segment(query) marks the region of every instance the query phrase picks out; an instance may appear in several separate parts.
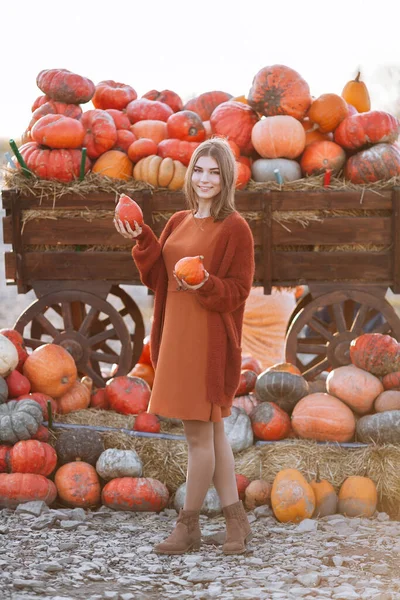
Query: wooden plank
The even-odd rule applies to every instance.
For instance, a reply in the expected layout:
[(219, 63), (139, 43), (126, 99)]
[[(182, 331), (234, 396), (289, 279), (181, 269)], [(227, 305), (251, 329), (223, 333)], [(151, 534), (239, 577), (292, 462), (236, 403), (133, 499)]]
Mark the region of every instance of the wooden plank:
[(391, 286), (392, 291), (396, 294), (400, 293), (400, 186), (393, 189), (392, 195), (393, 199), (392, 224), (392, 236), (393, 244), (392, 248), (393, 262), (393, 283)]
[(11, 198), (12, 202), (11, 207), (11, 221), (13, 245), (13, 249), (15, 253), (15, 277), (18, 293), (26, 293), (27, 289), (25, 284), (24, 269), (24, 253), (21, 234), (21, 214), (19, 194), (15, 193)]
[(14, 253), (12, 252), (5, 252), (4, 254), (5, 272), (5, 276), (6, 280), (15, 282), (16, 278), (16, 257)]
[(372, 284), (375, 282), (392, 281), (392, 258), (390, 252), (380, 253), (348, 252), (312, 252), (273, 252), (273, 279), (274, 283), (285, 282), (306, 283), (310, 281), (332, 282), (349, 280), (354, 281), (366, 281)]
[(272, 234), (272, 209), (271, 204), (265, 194), (263, 200), (263, 210), (264, 214), (263, 225), (263, 240), (262, 244), (264, 269), (263, 274), (264, 294), (270, 294), (272, 289), (272, 247), (273, 243)]
[(391, 190), (376, 192), (368, 190), (360, 189), (360, 191), (338, 191), (334, 190), (324, 191), (303, 191), (289, 192), (271, 191), (271, 199), (273, 210), (289, 211), (314, 210), (351, 210), (355, 209), (382, 210), (390, 210), (392, 206)]
[[(321, 244), (325, 245), (358, 244), (390, 245), (392, 238), (392, 219), (388, 217), (347, 217), (327, 218), (322, 221), (311, 221), (304, 227), (298, 222), (288, 222), (280, 223), (273, 221), (272, 233), (275, 246), (280, 245), (312, 245)], [(400, 228), (398, 234), (400, 237)]]

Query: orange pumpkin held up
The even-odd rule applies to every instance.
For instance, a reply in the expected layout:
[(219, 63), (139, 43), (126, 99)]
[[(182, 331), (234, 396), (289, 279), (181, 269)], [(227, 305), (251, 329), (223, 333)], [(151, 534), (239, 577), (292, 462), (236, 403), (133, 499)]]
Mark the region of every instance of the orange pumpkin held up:
[(139, 205), (131, 198), (125, 194), (121, 194), (117, 205), (115, 209), (115, 217), (123, 222), (127, 221), (131, 227), (135, 228), (135, 220), (140, 227), (143, 223), (143, 214), (141, 209)]

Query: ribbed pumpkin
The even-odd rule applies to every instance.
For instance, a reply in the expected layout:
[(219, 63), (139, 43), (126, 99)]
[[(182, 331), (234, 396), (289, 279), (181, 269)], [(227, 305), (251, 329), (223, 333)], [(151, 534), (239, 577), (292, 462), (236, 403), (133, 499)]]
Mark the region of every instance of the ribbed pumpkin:
[(262, 402), (249, 414), (254, 435), (258, 438), (265, 441), (272, 441), (284, 439), (289, 435), (291, 428), (290, 418), (288, 414), (273, 402)]
[(159, 512), (168, 506), (169, 496), (169, 492), (165, 485), (156, 479), (150, 478), (123, 477), (113, 479), (104, 486), (102, 493), (102, 500), (103, 504), (115, 510), (128, 510), (136, 512), (149, 511)]
[(164, 103), (168, 105), (175, 112), (181, 111), (183, 108), (183, 104), (182, 100), (178, 94), (173, 91), (169, 90), (165, 90), (159, 91), (155, 90), (151, 90), (145, 94), (141, 97), (151, 100), (156, 100)]
[(205, 140), (206, 134), (202, 120), (195, 112), (187, 110), (183, 110), (173, 114), (167, 119), (167, 125), (168, 137), (188, 141), (201, 142)]
[(227, 138), (234, 141), (239, 147), (242, 154), (247, 155), (251, 154), (253, 150), (252, 135), (253, 126), (258, 122), (259, 118), (250, 106), (244, 104), (239, 102), (229, 101), (221, 104), (214, 110), (210, 118), (210, 121), (213, 133)]
[(96, 464), (96, 470), (97, 472), (103, 480), (107, 481), (118, 478), (129, 477), (140, 477), (142, 474), (142, 469), (143, 467), (141, 459), (135, 450), (123, 450), (115, 448), (107, 448), (99, 457)]
[(199, 115), (203, 122), (209, 120), (215, 108), (221, 104), (232, 99), (232, 95), (222, 91), (209, 91), (211, 92), (206, 92), (196, 97), (191, 99), (185, 104), (184, 109), (193, 111)]
[(97, 158), (105, 152), (112, 149), (117, 140), (117, 130), (112, 116), (107, 111), (96, 109), (83, 112), (81, 122), (86, 131), (83, 144), (87, 149), (88, 156), (93, 159)]
[(333, 132), (338, 126), (348, 115), (348, 109), (347, 104), (343, 98), (336, 94), (326, 93), (314, 100), (308, 112), (308, 117), (313, 123), (317, 124), (319, 129), (323, 133)]
[(323, 133), (319, 130), (317, 125), (313, 123), (306, 117), (301, 123), (305, 131), (306, 137), (305, 145), (306, 147), (310, 144), (317, 141), (332, 141), (333, 137), (333, 133)]
[(109, 403), (108, 398), (106, 394), (106, 390), (103, 388), (99, 388), (91, 394), (90, 408), (101, 410), (109, 410)]
[(257, 375), (255, 372), (247, 369), (241, 371), (240, 380), (239, 385), (236, 391), (235, 396), (239, 396), (248, 394), (254, 390), (255, 384), (257, 379)]
[(251, 167), (252, 179), (257, 182), (276, 181), (276, 171), (277, 169), (284, 182), (295, 181), (302, 178), (302, 171), (298, 161), (282, 158), (271, 159), (261, 158), (254, 161)]
[(341, 94), (347, 103), (355, 107), (358, 112), (360, 113), (369, 111), (371, 107), (370, 96), (366, 84), (362, 81), (360, 79), (361, 74), (358, 71), (356, 78), (346, 83)]
[(400, 149), (394, 145), (381, 143), (375, 145), (370, 148), (363, 150), (352, 156), (347, 161), (344, 173), (345, 177), (353, 183), (360, 184), (371, 183), (384, 180), (387, 180), (400, 175)]
[(338, 498), (338, 512), (348, 517), (363, 517), (367, 518), (373, 516), (376, 510), (378, 498), (377, 491), (375, 484), (370, 478), (362, 476), (349, 476), (343, 483), (339, 491)]
[(109, 150), (101, 155), (94, 164), (91, 172), (115, 179), (123, 180), (127, 180), (131, 178), (133, 174), (133, 164), (125, 152), (114, 150)]
[(81, 380), (77, 379), (71, 387), (61, 397), (57, 399), (57, 406), (59, 414), (67, 414), (74, 411), (83, 410), (89, 407), (93, 383), (92, 378), (85, 376)]
[(145, 412), (142, 412), (136, 416), (133, 428), (136, 431), (151, 433), (159, 433), (161, 428), (160, 421), (157, 415)]
[(49, 505), (53, 503), (57, 495), (57, 490), (55, 484), (44, 476), (37, 474), (16, 473), (10, 474), (2, 473), (0, 476), (0, 508), (7, 508), (14, 509), (20, 504), (33, 501), (42, 501)]
[(122, 376), (118, 376), (107, 381), (106, 388), (111, 409), (122, 414), (138, 414), (147, 410), (151, 392), (149, 385), (144, 380), (137, 377)]
[(19, 401), (23, 401), (29, 399), (33, 400), (39, 404), (42, 410), (44, 420), (48, 420), (49, 415), (48, 404), (50, 401), (51, 411), (53, 415), (57, 413), (58, 409), (57, 403), (55, 399), (48, 395), (38, 392), (34, 392), (19, 396), (16, 400)]
[(382, 378), (382, 383), (385, 390), (398, 389), (400, 389), (400, 371), (397, 371), (389, 373)]
[(199, 146), (199, 142), (195, 142), (173, 139), (167, 139), (161, 141), (158, 145), (158, 155), (163, 158), (171, 158), (175, 160), (179, 161), (186, 166), (188, 166), (192, 155), (195, 149)]
[(316, 142), (309, 144), (305, 149), (301, 157), (300, 163), (302, 172), (308, 176), (321, 174), (328, 170), (329, 170), (334, 174), (338, 173), (343, 167), (346, 161), (346, 153), (339, 145), (331, 141), (316, 141)]
[(52, 100), (49, 96), (45, 95), (39, 95), (35, 100), (32, 105), (31, 110), (32, 113), (38, 108), (44, 104)]
[(291, 159), (297, 158), (303, 151), (305, 146), (305, 132), (300, 122), (291, 116), (272, 116), (257, 122), (254, 126), (251, 133), (251, 139), (255, 149), (262, 158), (279, 158), (281, 157)]
[(55, 447), (60, 463), (64, 464), (76, 461), (82, 461), (94, 466), (99, 457), (104, 450), (104, 444), (103, 439), (100, 433), (96, 431), (81, 429), (75, 430), (65, 430), (58, 433)]
[(11, 472), (39, 474), (45, 476), (49, 476), (57, 465), (57, 454), (53, 447), (46, 443), (35, 440), (26, 440), (17, 442), (10, 451), (9, 458)]
[(25, 400), (20, 402), (12, 400), (0, 405), (0, 444), (14, 444), (21, 440), (25, 440), (30, 439), (32, 435), (36, 433), (43, 419), (41, 407), (37, 403), (32, 400)]
[(353, 411), (359, 414), (365, 414), (371, 411), (375, 400), (380, 393), (383, 392), (383, 386), (380, 380), (370, 373), (353, 365), (346, 365), (332, 370), (329, 374), (326, 381), (327, 391), (330, 394), (337, 397), (350, 407)]
[(6, 328), (2, 328), (0, 331), (0, 335), (9, 339), (15, 347), (17, 351), (18, 355), (18, 363), (16, 367), (22, 373), (22, 366), (28, 356), (25, 346), (24, 340), (21, 334), (17, 330), (13, 329)]
[(9, 472), (10, 468), (9, 467), (9, 462), (11, 447), (7, 445), (0, 445), (0, 473), (4, 473)]
[(41, 392), (49, 395), (54, 398), (60, 397), (71, 388), (77, 377), (77, 369), (73, 358), (63, 347), (55, 344), (45, 344), (35, 349), (28, 357), (23, 366), (23, 373), (28, 378), (31, 383), (32, 392)]
[(377, 376), (383, 376), (391, 372), (400, 371), (400, 347), (396, 339), (391, 336), (378, 333), (365, 333), (351, 341), (350, 346), (350, 357), (351, 361), (354, 365), (371, 373)]
[(241, 363), (241, 369), (247, 369), (251, 370), (255, 372), (256, 372), (258, 376), (263, 370), (260, 361), (254, 357), (248, 354), (242, 354)]
[(95, 91), (95, 85), (91, 80), (65, 69), (41, 70), (36, 79), (36, 83), (39, 88), (44, 94), (57, 101), (74, 104), (80, 104), (88, 102), (92, 98)]
[(271, 505), (276, 518), (281, 522), (287, 522), (298, 523), (307, 518), (311, 518), (315, 509), (315, 496), (312, 488), (301, 473), (295, 469), (283, 469), (276, 476), (273, 483), (271, 493)]
[(349, 407), (337, 398), (326, 393), (315, 393), (304, 397), (298, 402), (293, 411), (291, 423), (294, 431), (298, 437), (305, 439), (310, 439), (318, 441), (325, 441), (348, 442), (353, 438), (356, 426), (354, 414)]
[(300, 375), (284, 371), (277, 371), (267, 369), (258, 376), (255, 387), (256, 396), (263, 402), (267, 401), (276, 403), (281, 408), (289, 414), (300, 399), (308, 394), (308, 382)]
[(260, 404), (260, 400), (257, 399), (254, 393), (249, 394), (235, 397), (232, 404), (237, 408), (244, 410), (249, 416), (253, 410)]
[(146, 98), (141, 98), (131, 101), (126, 107), (126, 112), (132, 124), (142, 120), (156, 120), (167, 121), (174, 111), (165, 103), (154, 100), (150, 100)]
[(250, 106), (258, 113), (265, 116), (288, 115), (300, 120), (304, 117), (311, 104), (312, 100), (309, 87), (307, 83), (295, 70), (283, 65), (274, 65), (262, 68), (254, 77), (247, 99)]
[(16, 369), (15, 369), (6, 377), (6, 381), (8, 389), (8, 394), (10, 398), (14, 399), (21, 395), (30, 393), (30, 383), (28, 379)]
[(388, 411), (362, 416), (357, 422), (356, 431), (358, 440), (365, 443), (386, 444), (400, 444), (400, 410), (390, 410)]
[(271, 495), (272, 485), (268, 482), (262, 479), (258, 479), (252, 481), (246, 486), (244, 494), (244, 504), (247, 510), (253, 510), (258, 506), (263, 506), (271, 504)]
[(120, 110), (125, 108), (129, 103), (137, 98), (137, 93), (131, 86), (111, 80), (105, 80), (97, 84), (92, 100), (94, 107), (98, 109), (116, 109)]
[(82, 124), (79, 120), (60, 114), (49, 114), (40, 118), (33, 126), (31, 132), (32, 139), (39, 144), (52, 148), (78, 148), (82, 146), (83, 141), (85, 134), (85, 130)]
[[(187, 167), (179, 161), (169, 157), (163, 158), (160, 156), (149, 156), (138, 161), (134, 168), (133, 173), (134, 179), (147, 182), (156, 187), (164, 187), (174, 191), (183, 188)], [(190, 142), (181, 142), (185, 144)]]
[(368, 144), (387, 143), (391, 143), (395, 142), (399, 134), (400, 122), (395, 116), (383, 111), (370, 111), (348, 117), (342, 121), (335, 131), (334, 136), (334, 141), (344, 148), (350, 150), (357, 150)]
[(315, 499), (315, 509), (313, 515), (314, 518), (326, 516), (336, 514), (338, 498), (334, 488), (332, 484), (326, 480), (321, 480), (318, 463), (317, 463), (315, 479), (310, 482), (310, 485), (314, 491)]
[(160, 120), (150, 119), (139, 121), (130, 126), (132, 131), (138, 140), (143, 138), (151, 140), (157, 145), (168, 137), (167, 128), (166, 122)]
[[(35, 142), (29, 142), (19, 147), (19, 151), (23, 158), (29, 170), (33, 172), (38, 178), (42, 179), (59, 181), (63, 183), (68, 183), (78, 178), (80, 174), (81, 163), (82, 159), (82, 151), (79, 149), (49, 149), (43, 148)], [(90, 160), (87, 156), (84, 165), (84, 171), (85, 175), (89, 171), (91, 164)], [(19, 162), (16, 167), (20, 169)]]
[(154, 381), (155, 372), (153, 366), (151, 365), (141, 363), (137, 363), (131, 370), (128, 374), (128, 376), (133, 377), (138, 377), (142, 379), (148, 383), (151, 389)]
[(127, 153), (129, 158), (133, 163), (137, 163), (141, 159), (151, 155), (156, 155), (158, 148), (158, 144), (152, 140), (148, 138), (142, 138), (134, 141), (128, 148)]
[(87, 463), (78, 461), (65, 464), (56, 471), (54, 479), (60, 501), (67, 506), (74, 507), (88, 508), (98, 506), (101, 498), (101, 490), (99, 478), (94, 467)]
[(395, 410), (400, 411), (400, 390), (386, 390), (381, 393), (375, 400), (374, 404), (374, 408), (375, 412), (382, 412)]
[(40, 118), (49, 114), (57, 115), (55, 114), (63, 115), (75, 119), (80, 119), (82, 115), (82, 109), (79, 105), (73, 104), (67, 104), (62, 102), (58, 102), (51, 100), (46, 102), (41, 105), (33, 112), (31, 120), (26, 131), (30, 131), (34, 125)]
[(245, 163), (240, 161), (236, 161), (236, 181), (235, 188), (238, 190), (245, 189), (251, 177), (251, 168)]
[(106, 109), (106, 112), (112, 117), (117, 130), (130, 130), (131, 126), (131, 123), (125, 111), (121, 110), (114, 109)]
[(137, 139), (131, 130), (117, 129), (117, 138), (112, 150), (117, 150), (127, 154), (129, 148)]

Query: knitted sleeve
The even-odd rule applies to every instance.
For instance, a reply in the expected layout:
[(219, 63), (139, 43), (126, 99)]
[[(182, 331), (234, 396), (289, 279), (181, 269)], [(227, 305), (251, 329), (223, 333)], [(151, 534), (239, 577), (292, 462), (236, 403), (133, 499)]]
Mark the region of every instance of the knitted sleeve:
[(241, 306), (246, 300), (250, 292), (254, 277), (254, 240), (248, 224), (244, 222), (241, 226), (234, 229), (231, 234), (234, 238), (229, 242), (232, 247), (232, 258), (226, 276), (223, 278), (210, 274), (208, 281), (200, 288), (196, 291), (199, 302), (207, 309), (218, 312), (232, 312)]

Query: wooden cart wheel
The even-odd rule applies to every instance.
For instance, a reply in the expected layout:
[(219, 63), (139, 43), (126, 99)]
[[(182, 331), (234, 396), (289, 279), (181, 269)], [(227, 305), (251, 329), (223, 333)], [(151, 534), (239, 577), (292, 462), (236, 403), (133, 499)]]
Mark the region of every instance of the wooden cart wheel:
[[(350, 363), (349, 348), (351, 340), (366, 332), (388, 334), (400, 341), (400, 321), (393, 307), (384, 299), (363, 291), (355, 290), (343, 290), (325, 294), (310, 302), (298, 312), (291, 324), (286, 337), (286, 361), (298, 366), (304, 376), (310, 380), (314, 378), (323, 371)], [(379, 325), (374, 325), (374, 321), (379, 321)]]
[[(145, 326), (141, 312), (137, 304), (128, 293), (117, 285), (113, 285), (106, 299), (109, 300), (111, 296), (120, 300), (123, 306), (115, 308), (119, 314), (124, 320), (127, 327), (130, 332), (132, 347), (132, 355), (131, 368), (136, 364), (141, 354), (143, 347), (143, 340), (145, 336)], [(90, 329), (92, 335), (102, 332), (110, 325), (110, 317), (99, 313), (93, 322)], [(31, 338), (36, 339), (44, 339), (48, 334), (37, 319), (32, 321), (31, 330)], [(94, 348), (113, 353), (107, 341), (100, 341)], [(58, 315), (61, 315), (61, 306), (54, 305), (50, 308), (56, 311)], [(74, 309), (75, 312), (84, 310), (84, 306), (79, 307), (79, 310), (75, 304)], [(117, 334), (113, 335), (107, 340), (117, 340)]]
[[(77, 290), (66, 290), (47, 294), (32, 303), (20, 316), (13, 327), (22, 334), (27, 347), (34, 349), (46, 343), (55, 343), (67, 349), (75, 360), (79, 374), (91, 376), (96, 387), (104, 387), (109, 374), (111, 364), (117, 363), (118, 369), (114, 376), (124, 375), (129, 371), (132, 363), (132, 353), (131, 336), (119, 312), (109, 303), (93, 294)], [(41, 335), (35, 338), (32, 333), (32, 325), (39, 322)], [(97, 326), (100, 321), (102, 327)]]
[(303, 297), (299, 299), (296, 305), (291, 314), (287, 325), (286, 332), (287, 333), (293, 321), (299, 312), (308, 305), (311, 301), (312, 297), (311, 293), (306, 293)]

